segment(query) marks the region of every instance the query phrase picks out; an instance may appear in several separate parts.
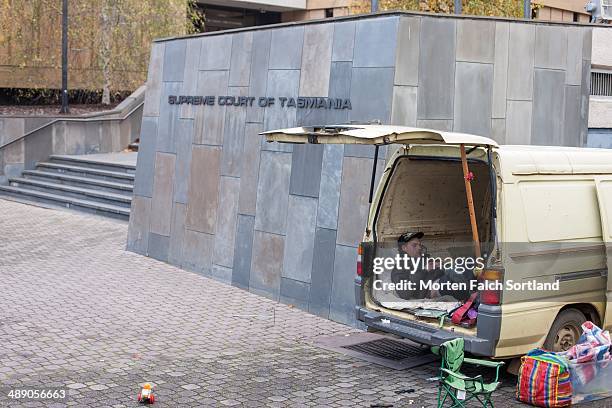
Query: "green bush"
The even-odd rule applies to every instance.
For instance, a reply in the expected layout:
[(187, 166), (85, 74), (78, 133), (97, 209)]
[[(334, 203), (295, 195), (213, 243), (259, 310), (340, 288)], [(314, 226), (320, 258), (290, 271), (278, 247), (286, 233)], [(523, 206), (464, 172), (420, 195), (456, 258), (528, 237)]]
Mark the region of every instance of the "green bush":
[[(57, 105), (61, 104), (61, 90), (57, 89), (12, 88), (0, 88), (0, 105)], [(78, 105), (87, 104), (100, 104), (102, 99), (102, 90), (91, 90), (78, 89), (74, 90), (69, 90), (68, 94), (69, 98), (69, 104), (74, 104)], [(115, 91), (111, 93), (111, 104), (119, 103), (124, 99), (130, 95), (130, 91)]]

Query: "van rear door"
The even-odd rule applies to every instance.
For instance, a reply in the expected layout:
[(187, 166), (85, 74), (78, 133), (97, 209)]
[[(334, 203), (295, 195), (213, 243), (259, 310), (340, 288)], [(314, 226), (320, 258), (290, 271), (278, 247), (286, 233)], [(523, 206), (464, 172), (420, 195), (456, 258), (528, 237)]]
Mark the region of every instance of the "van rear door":
[(606, 296), (607, 302), (603, 327), (612, 328), (612, 177), (608, 176), (595, 178), (601, 220), (603, 241), (606, 247), (607, 263), (607, 271), (608, 269), (607, 280)]
[(344, 125), (301, 127), (274, 130), (262, 132), (268, 142), (294, 143), (303, 144), (307, 143), (314, 144), (358, 144), (375, 145), (398, 144), (444, 144), (476, 146), (488, 146), (499, 147), (494, 140), (484, 137), (475, 135), (401, 126), (381, 125)]
[[(371, 204), (374, 188), (375, 172), (378, 155), (378, 145), (397, 144), (414, 145), (418, 144), (453, 145), (460, 145), (464, 176), (466, 180), (466, 193), (470, 215), (475, 253), (480, 257), (480, 248), (473, 206), (470, 182), (467, 177), (469, 170), (467, 164), (465, 146), (490, 148), (499, 146), (494, 140), (481, 136), (463, 133), (447, 132), (429, 129), (390, 125), (370, 124), (366, 125), (348, 124), (341, 125), (297, 127), (267, 131), (259, 133), (265, 136), (268, 142), (307, 144), (351, 144), (372, 145), (376, 146), (371, 179), (370, 197), (369, 201)], [(492, 166), (491, 157), (489, 157), (489, 165)]]

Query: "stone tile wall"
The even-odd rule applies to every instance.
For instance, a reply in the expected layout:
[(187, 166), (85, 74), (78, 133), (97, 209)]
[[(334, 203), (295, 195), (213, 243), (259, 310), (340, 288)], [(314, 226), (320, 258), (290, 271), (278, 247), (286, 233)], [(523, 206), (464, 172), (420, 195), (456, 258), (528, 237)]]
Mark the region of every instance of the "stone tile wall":
[[(354, 285), (356, 250), (366, 222), (374, 147), (366, 146), (269, 144), (257, 133), (270, 129), (313, 124), (376, 120), (389, 123), (477, 133), (504, 143), (523, 143), (580, 145), (587, 131), (588, 91), (585, 87), (590, 58), (590, 27), (402, 14), (384, 15), (206, 35), (153, 43), (150, 64), (133, 205), (127, 248), (341, 322), (354, 325)], [(351, 98), (352, 110), (311, 110), (282, 107), (188, 106), (169, 105), (168, 95), (303, 96)], [(377, 168), (380, 177), (388, 153), (383, 147)]]

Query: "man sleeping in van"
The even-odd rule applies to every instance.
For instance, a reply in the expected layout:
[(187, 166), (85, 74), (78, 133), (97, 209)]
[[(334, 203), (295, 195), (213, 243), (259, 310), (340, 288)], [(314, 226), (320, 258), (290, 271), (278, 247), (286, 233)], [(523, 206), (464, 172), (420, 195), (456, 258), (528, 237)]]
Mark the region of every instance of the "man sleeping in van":
[[(417, 261), (420, 257), (422, 262), (417, 262), (418, 268), (397, 268), (393, 270), (385, 277), (398, 286), (405, 289), (396, 289), (391, 293), (380, 294), (379, 300), (383, 306), (395, 309), (414, 309), (423, 308), (447, 310), (451, 310), (458, 306), (460, 302), (468, 298), (470, 293), (466, 291), (432, 290), (425, 288), (423, 282), (456, 282), (468, 280), (473, 276), (471, 271), (460, 274), (452, 270), (445, 270), (438, 268), (431, 262), (425, 262), (428, 257), (425, 246), (421, 243), (425, 233), (420, 232), (406, 232), (398, 238), (397, 247), (400, 257), (406, 256)], [(413, 282), (412, 286), (408, 289), (405, 282)]]

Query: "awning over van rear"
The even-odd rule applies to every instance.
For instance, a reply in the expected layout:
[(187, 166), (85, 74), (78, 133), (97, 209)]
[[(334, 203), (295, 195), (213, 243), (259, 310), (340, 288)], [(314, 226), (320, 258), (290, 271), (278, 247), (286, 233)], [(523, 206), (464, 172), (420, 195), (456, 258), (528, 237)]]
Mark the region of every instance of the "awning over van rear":
[(448, 144), (457, 145), (462, 144), (470, 146), (489, 146), (498, 147), (497, 143), (493, 140), (485, 137), (461, 133), (445, 132), (428, 129), (416, 128), (401, 126), (377, 125), (336, 125), (334, 126), (324, 126), (300, 127), (274, 130), (262, 132), (268, 142), (327, 144), (365, 144), (369, 145), (402, 144)]

